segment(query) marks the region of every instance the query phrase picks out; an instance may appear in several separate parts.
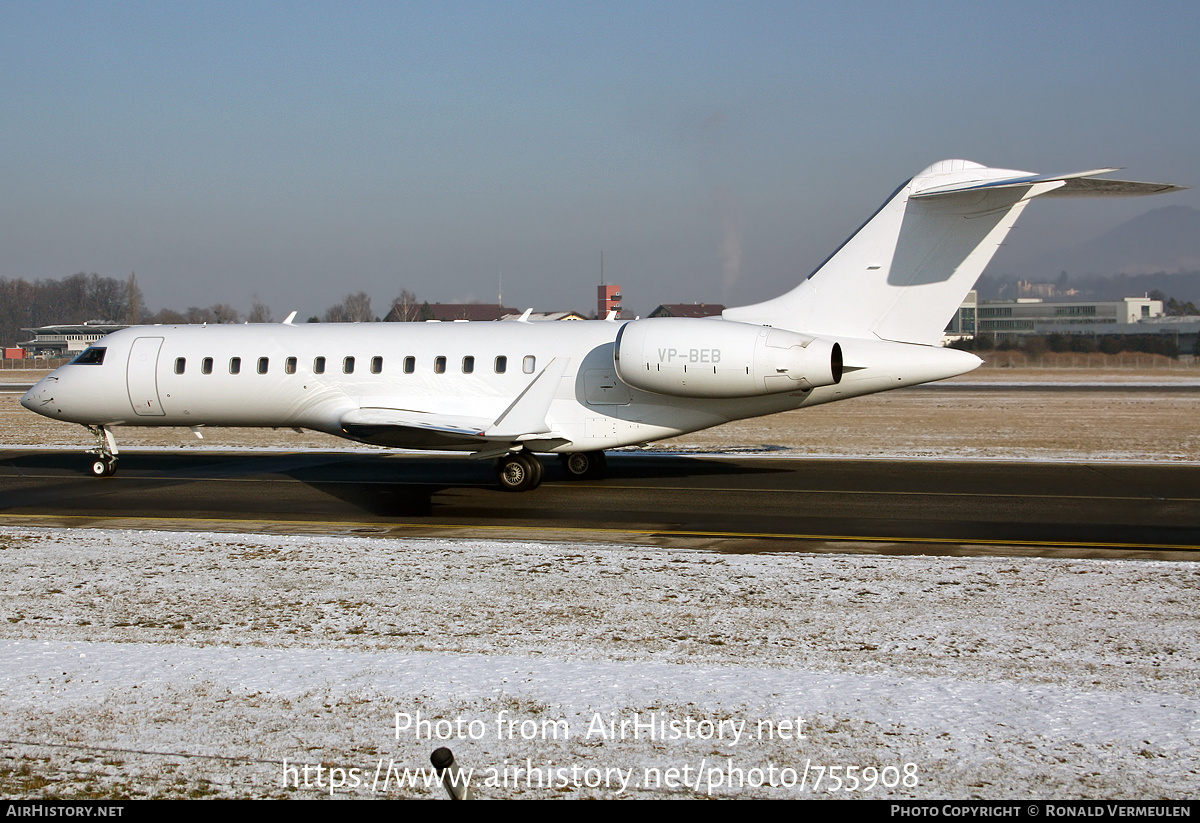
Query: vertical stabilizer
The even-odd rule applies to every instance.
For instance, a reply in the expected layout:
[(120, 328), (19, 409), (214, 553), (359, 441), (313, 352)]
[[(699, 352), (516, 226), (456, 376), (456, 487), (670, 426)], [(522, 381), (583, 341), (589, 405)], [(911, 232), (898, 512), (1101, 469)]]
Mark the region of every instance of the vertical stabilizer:
[(1030, 200), (1041, 195), (1135, 195), (1177, 190), (1171, 185), (1094, 179), (1112, 168), (1058, 176), (989, 168), (964, 160), (948, 160), (934, 164), (903, 185), (881, 209), (800, 285), (783, 296), (762, 303), (725, 310), (725, 319), (774, 326), (808, 334), (938, 344), (947, 324)]

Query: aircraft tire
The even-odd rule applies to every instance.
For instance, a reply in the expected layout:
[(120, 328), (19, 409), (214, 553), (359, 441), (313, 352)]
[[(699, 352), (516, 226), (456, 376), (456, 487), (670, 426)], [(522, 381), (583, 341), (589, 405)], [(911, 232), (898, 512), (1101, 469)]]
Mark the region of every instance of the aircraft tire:
[(540, 485), (543, 474), (543, 465), (533, 454), (523, 451), (506, 455), (497, 462), (497, 479), (502, 490), (513, 492), (522, 492), (531, 490)]
[(601, 450), (588, 452), (579, 452), (561, 455), (561, 461), (568, 479), (594, 479), (603, 475), (606, 464), (605, 453)]
[(90, 469), (93, 476), (98, 477), (108, 477), (114, 475), (116, 468), (115, 461), (101, 459), (97, 459), (91, 463)]

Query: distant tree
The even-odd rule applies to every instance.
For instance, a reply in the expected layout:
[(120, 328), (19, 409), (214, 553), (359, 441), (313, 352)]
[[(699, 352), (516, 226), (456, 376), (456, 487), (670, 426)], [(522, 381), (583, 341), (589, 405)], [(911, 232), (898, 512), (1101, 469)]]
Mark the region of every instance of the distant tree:
[(323, 318), (324, 322), (371, 322), (374, 318), (370, 303), (370, 297), (364, 291), (359, 293), (347, 295), (342, 302), (327, 309)]
[(1056, 332), (1047, 335), (1044, 341), (1044, 346), (1053, 352), (1060, 353), (1068, 351), (1070, 347), (1068, 336), (1062, 333)]
[(237, 311), (227, 304), (216, 304), (207, 308), (190, 307), (184, 312), (188, 323), (198, 324), (237, 323), (241, 321), (241, 316)]
[(136, 325), (140, 323), (143, 303), (142, 293), (137, 283), (136, 276), (132, 271), (126, 285), (126, 310), (124, 320), (127, 324)]
[(1164, 313), (1169, 316), (1184, 316), (1200, 314), (1193, 302), (1189, 301), (1185, 303), (1173, 297), (1169, 298), (1164, 298)]
[(81, 272), (60, 280), (39, 280), (32, 283), (22, 279), (12, 280), (0, 279), (0, 335), (7, 344), (15, 343), (22, 334), (21, 329), (48, 325), (81, 323), (87, 321), (128, 322), (130, 290), (126, 282)]
[(188, 323), (192, 324), (217, 323), (216, 317), (210, 309), (194, 307), (190, 307), (185, 311), (185, 316)]
[(270, 323), (274, 322), (270, 309), (261, 302), (257, 295), (254, 295), (251, 309), (246, 319), (250, 323)]
[(1178, 359), (1181, 352), (1177, 340), (1163, 335), (1159, 335), (1157, 353), (1161, 354), (1173, 359)]
[(375, 316), (371, 307), (371, 297), (364, 292), (359, 292), (352, 295), (348, 295), (344, 301), (347, 312), (352, 322), (370, 322), (374, 320)]
[(417, 299), (416, 295), (406, 289), (402, 289), (397, 297), (393, 300), (391, 310), (388, 316), (394, 321), (403, 322), (418, 322), (421, 318), (421, 306)]
[(162, 309), (146, 318), (146, 322), (152, 324), (160, 324), (169, 325), (184, 324), (189, 321), (182, 313), (168, 309)]
[(1031, 359), (1038, 360), (1045, 354), (1049, 346), (1048, 339), (1037, 335), (1031, 335), (1024, 338), (1021, 343), (1020, 347)]
[(1098, 347), (1095, 340), (1092, 336), (1083, 334), (1070, 336), (1069, 345), (1070, 351), (1078, 353), (1092, 353), (1097, 351)]
[(240, 314), (233, 307), (226, 304), (214, 304), (211, 308), (217, 323), (228, 324), (241, 322), (242, 318)]

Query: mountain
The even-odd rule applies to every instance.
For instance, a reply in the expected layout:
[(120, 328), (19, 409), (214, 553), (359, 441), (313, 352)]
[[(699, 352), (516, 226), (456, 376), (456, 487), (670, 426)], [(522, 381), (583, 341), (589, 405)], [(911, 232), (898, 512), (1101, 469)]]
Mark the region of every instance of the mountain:
[(1072, 283), (1092, 277), (1110, 277), (1120, 274), (1133, 276), (1165, 272), (1171, 273), (1200, 271), (1200, 210), (1184, 206), (1169, 206), (1155, 209), (1120, 225), (1100, 237), (1074, 247), (1045, 254), (1033, 260), (1025, 269), (1024, 280), (1051, 282), (1065, 270)]
[(1002, 274), (983, 274), (977, 286), (981, 299), (1012, 298), (1019, 295), (1016, 285), (1018, 278), (1033, 283), (1053, 283), (1076, 292), (1073, 296), (1062, 293), (1047, 299), (1063, 301), (1118, 300), (1127, 296), (1138, 296), (1157, 290), (1183, 301), (1200, 302), (1200, 210), (1184, 206), (1169, 206), (1155, 209), (1122, 224), (1096, 239), (1042, 255), (1016, 269), (1010, 268)]

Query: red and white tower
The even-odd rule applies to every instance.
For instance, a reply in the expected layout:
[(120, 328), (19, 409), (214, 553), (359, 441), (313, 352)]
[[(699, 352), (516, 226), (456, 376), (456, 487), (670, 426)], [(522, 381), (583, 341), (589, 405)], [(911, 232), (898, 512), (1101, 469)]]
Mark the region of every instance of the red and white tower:
[(602, 285), (598, 286), (597, 299), (597, 319), (605, 319), (610, 311), (616, 311), (618, 319), (620, 315), (622, 294), (620, 285)]

